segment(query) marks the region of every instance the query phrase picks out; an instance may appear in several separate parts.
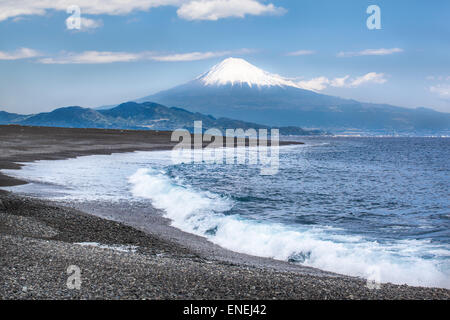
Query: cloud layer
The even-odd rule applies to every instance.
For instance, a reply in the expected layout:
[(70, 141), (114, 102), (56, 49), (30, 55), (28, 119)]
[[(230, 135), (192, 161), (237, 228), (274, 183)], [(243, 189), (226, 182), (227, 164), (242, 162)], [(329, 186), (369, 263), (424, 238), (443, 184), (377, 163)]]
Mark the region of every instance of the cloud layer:
[(96, 15), (124, 15), (136, 11), (147, 11), (152, 8), (163, 6), (173, 6), (178, 8), (177, 13), (180, 18), (188, 20), (217, 20), (222, 18), (235, 17), (242, 18), (248, 15), (282, 14), (287, 11), (282, 7), (277, 7), (270, 3), (264, 4), (259, 0), (111, 0), (107, 1), (85, 0), (4, 0), (0, 2), (0, 21), (16, 17), (30, 15), (45, 15), (49, 10), (66, 11), (68, 7), (75, 5), (79, 6), (81, 10), (81, 14)]
[(310, 55), (315, 53), (315, 51), (311, 50), (297, 50), (299, 51), (290, 52), (285, 55), (290, 56), (297, 56)]
[(81, 17), (81, 27), (80, 31), (87, 31), (89, 30), (98, 28), (102, 26), (103, 24), (101, 20), (97, 20)]
[(339, 57), (345, 57), (364, 56), (376, 56), (389, 55), (391, 54), (403, 52), (403, 49), (399, 48), (393, 48), (389, 49), (381, 48), (379, 49), (366, 49), (361, 51), (353, 52), (340, 52), (336, 55)]
[(437, 93), (440, 97), (445, 98), (450, 98), (450, 84), (437, 84), (439, 85), (432, 86), (429, 88), (432, 93)]
[(384, 84), (387, 80), (383, 73), (370, 72), (364, 75), (356, 77), (350, 77), (349, 75), (339, 78), (330, 79), (323, 76), (311, 79), (312, 80), (304, 80), (297, 82), (298, 86), (304, 89), (316, 91), (321, 91), (325, 89), (330, 86), (334, 87), (343, 88), (355, 88), (365, 84), (373, 83), (378, 84)]
[(40, 56), (39, 52), (35, 50), (27, 48), (21, 48), (13, 52), (10, 52), (0, 51), (0, 60), (16, 60), (23, 59), (32, 58)]
[(86, 51), (79, 53), (67, 52), (63, 52), (59, 55), (55, 57), (48, 57), (37, 60), (39, 63), (46, 64), (101, 64), (123, 62), (131, 62), (148, 60), (166, 62), (194, 61), (226, 56), (234, 54), (245, 54), (253, 51), (246, 49), (239, 49), (241, 50), (225, 51), (194, 52), (171, 54), (163, 54), (155, 52), (147, 51), (135, 53), (127, 52), (95, 51)]
[(148, 53), (133, 53), (121, 52), (99, 51), (83, 51), (85, 52), (78, 53), (64, 52), (60, 55), (56, 57), (49, 57), (38, 60), (39, 63), (46, 64), (100, 64), (120, 62), (131, 62), (141, 60), (145, 58)]
[(70, 29), (78, 31), (89, 31), (100, 27), (104, 25), (103, 24), (101, 20), (97, 20), (81, 17), (80, 20), (80, 24), (79, 29), (72, 29), (72, 17), (71, 19), (70, 17), (66, 19), (66, 25), (67, 29)]
[(227, 51), (221, 51), (211, 52), (213, 51), (205, 52), (194, 52), (177, 54), (155, 55), (151, 56), (150, 59), (156, 61), (170, 62), (187, 61), (194, 61), (227, 56), (235, 54), (248, 54), (254, 51), (247, 49), (239, 49), (241, 50)]
[(187, 20), (210, 20), (214, 21), (222, 18), (233, 17), (237, 17), (242, 18), (246, 15), (262, 15), (267, 14), (280, 15), (286, 12), (285, 8), (276, 7), (272, 4), (263, 4), (255, 0), (198, 0), (194, 1), (191, 1), (181, 6), (177, 11), (178, 16)]

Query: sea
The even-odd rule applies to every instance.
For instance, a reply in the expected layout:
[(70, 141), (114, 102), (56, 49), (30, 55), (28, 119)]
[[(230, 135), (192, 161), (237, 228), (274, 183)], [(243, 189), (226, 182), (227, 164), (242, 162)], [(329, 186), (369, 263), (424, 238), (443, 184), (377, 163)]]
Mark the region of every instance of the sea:
[[(36, 197), (66, 202), (100, 201), (105, 203), (128, 202), (160, 209), (163, 215), (171, 220), (173, 226), (189, 233), (204, 236), (210, 241), (232, 251), (281, 260), (343, 274), (399, 284), (450, 288), (450, 138), (430, 137), (288, 137), (306, 144), (280, 146), (278, 171), (271, 175), (262, 175), (257, 163), (174, 162), (172, 151), (135, 152), (109, 155), (93, 155), (64, 160), (40, 161), (25, 164), (21, 170), (2, 170), (7, 174), (30, 181), (28, 185), (6, 188), (12, 191)], [(255, 152), (251, 147), (244, 152)]]

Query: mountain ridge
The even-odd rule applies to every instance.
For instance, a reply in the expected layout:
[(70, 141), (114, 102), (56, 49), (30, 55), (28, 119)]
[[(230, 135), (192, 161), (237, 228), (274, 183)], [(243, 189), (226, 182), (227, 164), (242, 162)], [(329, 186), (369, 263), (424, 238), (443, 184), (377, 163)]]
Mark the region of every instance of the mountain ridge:
[[(264, 71), (254, 66), (242, 59), (228, 58), (189, 82), (134, 100), (138, 102), (152, 101), (169, 106), (178, 106), (194, 112), (210, 114), (216, 117), (225, 117), (264, 124), (270, 126), (295, 126), (327, 130), (338, 131), (349, 128), (355, 128), (364, 130), (407, 131), (450, 131), (450, 114), (422, 108), (412, 109), (385, 104), (380, 104), (364, 102), (332, 96), (305, 89), (285, 78)], [(242, 73), (238, 70), (241, 65)], [(231, 60), (231, 67), (227, 70)]]
[[(32, 115), (21, 115), (0, 111), (0, 124), (13, 124), (33, 126), (47, 126), (60, 127), (83, 128), (125, 129), (138, 130), (150, 130), (171, 131), (177, 129), (186, 129), (193, 133), (194, 121), (202, 121), (202, 126), (204, 130), (215, 128), (221, 130), (224, 134), (226, 129), (232, 129), (241, 128), (245, 130), (250, 128), (259, 129), (270, 129), (271, 127), (258, 124), (225, 118), (216, 118), (210, 115), (206, 115), (199, 113), (191, 112), (182, 108), (174, 107), (170, 108), (160, 104), (149, 102), (142, 103), (142, 104), (130, 101), (121, 104), (113, 108), (105, 110), (98, 110), (73, 106), (58, 108), (50, 112), (45, 112)], [(280, 134), (289, 135), (310, 135), (319, 134), (322, 132), (311, 130), (306, 130), (296, 127), (288, 127), (284, 128), (280, 128)]]

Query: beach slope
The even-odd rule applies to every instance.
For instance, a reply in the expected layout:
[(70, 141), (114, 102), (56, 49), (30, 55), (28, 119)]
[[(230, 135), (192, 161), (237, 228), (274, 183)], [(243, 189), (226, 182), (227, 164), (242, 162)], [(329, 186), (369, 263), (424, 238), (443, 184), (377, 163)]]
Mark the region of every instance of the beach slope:
[[(145, 232), (134, 226), (101, 218), (92, 214), (89, 209), (81, 211), (71, 207), (0, 191), (0, 299), (450, 299), (450, 290), (382, 284), (380, 289), (369, 289), (364, 279), (338, 275), (282, 262), (232, 253), (226, 254), (200, 237), (195, 247), (193, 241), (180, 231), (176, 236), (168, 236), (169, 228), (156, 228), (151, 232)], [(0, 169), (20, 168), (19, 162), (27, 162), (42, 159), (53, 160), (92, 154), (106, 154), (139, 150), (159, 150), (171, 148), (170, 133), (165, 132), (23, 127), (15, 126), (0, 126)], [(80, 289), (71, 289), (67, 284), (70, 274), (66, 272), (71, 265), (80, 269)], [(0, 174), (0, 186), (8, 186), (26, 183)]]

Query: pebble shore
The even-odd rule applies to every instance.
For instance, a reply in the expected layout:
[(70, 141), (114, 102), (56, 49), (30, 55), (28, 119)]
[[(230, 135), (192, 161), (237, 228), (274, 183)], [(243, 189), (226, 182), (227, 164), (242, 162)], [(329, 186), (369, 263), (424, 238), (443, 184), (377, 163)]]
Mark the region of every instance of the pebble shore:
[[(426, 288), (382, 283), (380, 289), (369, 289), (364, 279), (339, 275), (269, 259), (240, 255), (202, 242), (191, 235), (186, 235), (157, 223), (149, 230), (142, 230), (136, 225), (105, 219), (92, 214), (88, 203), (85, 210), (6, 192), (0, 190), (0, 299), (274, 299), (450, 299), (450, 290), (439, 288)], [(21, 167), (15, 162), (24, 162), (42, 159), (61, 159), (82, 155), (141, 150), (157, 150), (170, 148), (168, 133), (128, 132), (113, 130), (38, 128), (11, 126), (0, 126), (0, 169)], [(72, 289), (67, 286), (69, 265), (80, 269), (80, 289)], [(25, 183), (0, 174), (0, 187)]]
[[(0, 217), (0, 272), (1, 276), (0, 299), (446, 299), (450, 299), (450, 290), (382, 284), (380, 289), (369, 289), (363, 279), (347, 277), (315, 276), (298, 272), (277, 271), (271, 268), (253, 267), (226, 263), (201, 256), (185, 247), (162, 240), (123, 224), (99, 218), (73, 209), (52, 205), (44, 201), (21, 197), (11, 194), (1, 194)], [(80, 290), (67, 288), (67, 268), (73, 264), (81, 269), (81, 286)], [(81, 243), (102, 243), (106, 248), (78, 244)], [(118, 250), (119, 247), (136, 249), (132, 250)]]

